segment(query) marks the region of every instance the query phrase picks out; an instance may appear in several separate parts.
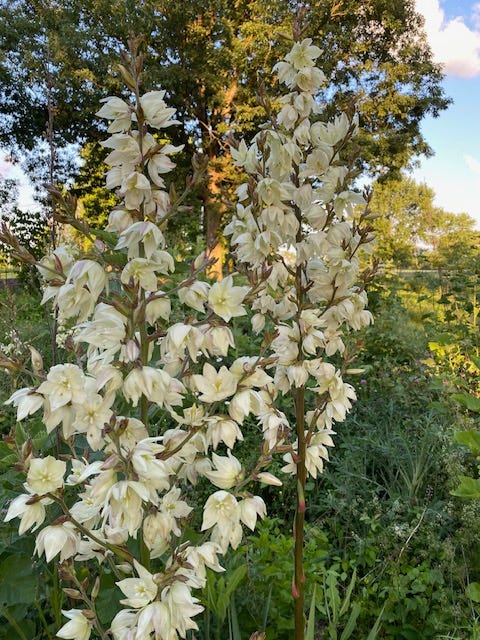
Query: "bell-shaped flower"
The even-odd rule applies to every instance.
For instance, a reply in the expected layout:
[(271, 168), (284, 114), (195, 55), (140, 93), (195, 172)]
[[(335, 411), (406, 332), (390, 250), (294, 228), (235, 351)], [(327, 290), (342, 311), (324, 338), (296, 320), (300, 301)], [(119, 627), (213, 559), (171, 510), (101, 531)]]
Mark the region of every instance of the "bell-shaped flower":
[(136, 538), (138, 531), (141, 526), (143, 518), (143, 503), (150, 503), (155, 504), (159, 501), (157, 494), (153, 487), (137, 481), (129, 480), (123, 480), (114, 484), (109, 490), (105, 500), (105, 506), (103, 512), (104, 517), (108, 517), (110, 525), (114, 527), (125, 528), (132, 537)]
[(178, 297), (181, 303), (186, 305), (200, 312), (205, 312), (205, 304), (208, 298), (210, 287), (208, 283), (202, 281), (196, 280), (190, 286), (180, 288), (178, 292)]
[(155, 638), (169, 640), (169, 638), (179, 638), (173, 629), (169, 608), (164, 602), (156, 601), (149, 604), (143, 608), (138, 615), (137, 624), (137, 629), (135, 637), (142, 640), (145, 639)]
[(93, 297), (96, 300), (106, 285), (108, 280), (107, 274), (99, 263), (92, 260), (80, 260), (73, 265), (68, 274), (67, 282), (71, 282), (77, 286), (86, 286)]
[(93, 318), (90, 322), (83, 323), (79, 326), (74, 338), (75, 342), (85, 342), (101, 349), (120, 349), (120, 344), (126, 336), (126, 330), (127, 318), (112, 306), (104, 303), (100, 303), (96, 307)]
[(196, 604), (200, 601), (192, 596), (189, 586), (182, 581), (176, 581), (171, 585), (162, 590), (161, 601), (167, 605), (170, 615), (171, 627), (175, 629), (179, 633), (182, 638), (186, 638), (186, 632), (190, 629), (198, 629), (197, 624), (190, 619), (203, 611), (203, 606)]
[(145, 258), (134, 258), (127, 263), (122, 272), (121, 277), (121, 282), (128, 285), (130, 281), (147, 291), (154, 292), (157, 288), (157, 283), (156, 266), (152, 261)]
[(109, 214), (108, 224), (105, 229), (106, 231), (113, 232), (120, 234), (129, 227), (133, 224), (133, 219), (129, 211), (120, 207), (115, 209)]
[(210, 528), (218, 524), (225, 524), (229, 522), (238, 522), (240, 515), (239, 506), (237, 500), (231, 493), (222, 490), (216, 492), (209, 496), (204, 506), (204, 512), (202, 526), (202, 531)]
[(186, 560), (190, 568), (182, 567), (178, 573), (186, 577), (188, 585), (193, 588), (205, 588), (207, 575), (206, 568), (216, 572), (222, 572), (226, 570), (219, 564), (218, 555), (222, 550), (219, 544), (209, 541), (197, 547), (188, 547), (185, 553)]
[(19, 535), (21, 535), (33, 526), (33, 532), (44, 522), (46, 515), (45, 505), (51, 504), (53, 501), (47, 497), (40, 500), (32, 500), (32, 494), (21, 494), (12, 500), (7, 511), (4, 521), (7, 522), (15, 518), (20, 518)]
[(163, 179), (160, 176), (171, 171), (176, 165), (170, 158), (168, 154), (177, 153), (183, 149), (183, 145), (175, 147), (175, 146), (168, 144), (163, 147), (149, 159), (147, 167), (150, 177), (156, 186), (163, 187), (165, 186)]
[(52, 279), (57, 280), (63, 278), (68, 271), (73, 263), (74, 259), (69, 249), (64, 245), (60, 245), (50, 254), (42, 258), (37, 266), (37, 268), (44, 280), (48, 281)]
[(113, 166), (127, 164), (136, 164), (141, 160), (141, 155), (138, 143), (133, 136), (126, 133), (114, 133), (111, 137), (101, 143), (102, 146), (113, 150), (105, 159), (106, 164)]
[(294, 81), (302, 91), (314, 91), (324, 83), (326, 78), (324, 73), (316, 67), (303, 67), (296, 75)]
[(80, 539), (78, 532), (75, 530), (74, 525), (69, 522), (65, 522), (58, 525), (51, 525), (44, 528), (37, 534), (35, 550), (39, 557), (44, 552), (48, 563), (51, 560), (58, 554), (60, 554), (60, 563), (76, 554)]
[(135, 172), (136, 166), (135, 164), (124, 164), (112, 167), (106, 174), (106, 188), (110, 190), (114, 190), (121, 186), (126, 178), (134, 172)]
[(108, 119), (113, 121), (108, 128), (108, 133), (114, 133), (127, 131), (131, 127), (132, 113), (132, 108), (123, 100), (115, 96), (111, 96), (101, 100), (104, 104), (96, 114), (97, 117)]
[(138, 612), (130, 609), (125, 609), (118, 612), (113, 619), (110, 627), (114, 640), (133, 640), (136, 636), (136, 625)]
[(162, 341), (161, 350), (163, 357), (167, 354), (171, 357), (184, 359), (185, 351), (188, 350), (189, 355), (193, 362), (197, 362), (204, 340), (204, 335), (199, 329), (190, 324), (176, 323), (169, 328), (165, 337)]
[(229, 347), (235, 348), (235, 343), (232, 331), (227, 326), (208, 326), (204, 333), (203, 351), (214, 356), (226, 356), (228, 353)]
[(22, 388), (14, 392), (4, 404), (13, 404), (14, 407), (17, 407), (17, 421), (19, 421), (35, 412), (44, 405), (44, 398), (42, 395), (35, 393), (34, 388)]
[(212, 442), (213, 449), (216, 449), (219, 443), (222, 442), (230, 449), (232, 448), (237, 440), (243, 440), (243, 435), (238, 425), (235, 421), (222, 416), (213, 416), (207, 419), (207, 439)]
[(66, 481), (65, 484), (71, 486), (84, 483), (87, 480), (93, 475), (99, 474), (103, 465), (103, 461), (99, 460), (89, 463), (84, 459), (81, 460), (73, 458), (71, 462), (72, 466), (71, 472)]
[(131, 453), (131, 461), (133, 468), (140, 479), (151, 484), (155, 489), (160, 490), (169, 489), (170, 485), (169, 477), (171, 473), (171, 469), (167, 462), (156, 457), (164, 451), (165, 447), (157, 443), (151, 438), (146, 438), (136, 444)]
[(171, 303), (168, 297), (164, 296), (148, 300), (147, 301), (145, 316), (148, 323), (153, 325), (161, 318), (168, 322), (171, 312)]
[(27, 477), (26, 487), (32, 493), (40, 495), (44, 495), (48, 493), (52, 493), (59, 489), (63, 486), (66, 469), (66, 462), (57, 459), (52, 456), (48, 456), (44, 458), (35, 458), (31, 459)]
[(137, 171), (133, 171), (125, 176), (121, 184), (120, 192), (123, 196), (125, 200), (125, 207), (129, 210), (138, 210), (142, 204), (151, 197), (151, 187), (150, 183), (146, 177)]
[(102, 433), (105, 425), (109, 423), (112, 413), (111, 405), (114, 399), (114, 395), (104, 398), (99, 394), (92, 392), (88, 394), (83, 403), (76, 407), (75, 415), (75, 419), (72, 426), (78, 433), (85, 433), (89, 444), (93, 451), (97, 451), (102, 448), (105, 443)]
[(87, 618), (82, 610), (74, 609), (66, 611), (62, 610), (62, 614), (69, 619), (69, 622), (62, 626), (60, 630), (56, 632), (56, 637), (66, 640), (88, 640), (90, 637), (92, 629), (92, 621)]
[(168, 108), (163, 99), (165, 95), (165, 91), (150, 91), (141, 96), (140, 103), (145, 118), (150, 126), (159, 129), (168, 127), (174, 124), (178, 124), (178, 121), (172, 119), (176, 111), (174, 108)]
[(312, 39), (307, 38), (299, 42), (295, 42), (290, 51), (285, 57), (288, 62), (293, 65), (295, 69), (299, 70), (305, 67), (314, 67), (314, 62), (322, 53), (318, 46), (312, 44)]
[(257, 392), (251, 389), (242, 389), (235, 394), (229, 403), (228, 410), (229, 415), (238, 423), (242, 424), (246, 416), (252, 412), (257, 413), (260, 406), (259, 400)]
[(258, 515), (263, 519), (266, 515), (266, 505), (262, 498), (258, 496), (254, 496), (250, 498), (246, 498), (239, 503), (241, 521), (253, 531), (255, 527)]
[(149, 221), (141, 221), (133, 223), (121, 233), (117, 244), (115, 248), (117, 250), (124, 248), (128, 248), (128, 259), (139, 257), (139, 245), (142, 244), (144, 249), (144, 257), (149, 259), (154, 251), (160, 247), (164, 248), (165, 242), (163, 234), (157, 225)]
[(151, 559), (161, 557), (170, 546), (170, 536), (172, 529), (165, 526), (164, 520), (159, 513), (154, 513), (146, 516), (143, 522), (143, 541), (149, 550)]
[(206, 471), (204, 474), (214, 485), (222, 489), (228, 489), (236, 485), (243, 478), (242, 468), (241, 464), (237, 458), (232, 455), (229, 450), (227, 456), (220, 456), (215, 453), (212, 453), (212, 459), (215, 470), (211, 471)]
[(60, 320), (75, 318), (79, 321), (83, 321), (90, 316), (94, 309), (96, 300), (92, 294), (85, 288), (74, 283), (68, 282), (59, 288), (55, 299), (55, 303), (58, 310), (58, 315)]

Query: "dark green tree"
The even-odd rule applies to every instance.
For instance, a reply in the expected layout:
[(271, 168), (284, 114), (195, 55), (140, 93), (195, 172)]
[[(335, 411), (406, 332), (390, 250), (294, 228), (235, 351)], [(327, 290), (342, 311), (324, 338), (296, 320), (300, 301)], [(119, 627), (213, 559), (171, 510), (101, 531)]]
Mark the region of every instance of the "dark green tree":
[(202, 151), (209, 162), (208, 177), (197, 198), (202, 212), (201, 224), (211, 250), (217, 241), (234, 179), (228, 168), (228, 136), (232, 133), (248, 136), (264, 113), (257, 96), (261, 83), (270, 84), (271, 68), (289, 47), (285, 34), (290, 35), (295, 18), (303, 14), (304, 37), (312, 37), (323, 50), (322, 66), (329, 81), (319, 99), (328, 105), (326, 116), (351, 104), (360, 113), (360, 154), (364, 161), (361, 167), (382, 177), (396, 176), (419, 155), (432, 153), (419, 128), (426, 114), (436, 115), (449, 104), (441, 86), (442, 72), (433, 62), (413, 0), (390, 1), (386, 0), (323, 0), (309, 3), (306, 9), (301, 2), (289, 0), (145, 0), (141, 2), (94, 0), (0, 0), (0, 110), (3, 114), (0, 143), (29, 150), (49, 131), (56, 148), (71, 142), (93, 142), (98, 134), (94, 114), (102, 97), (117, 91), (114, 71), (120, 50), (131, 33), (143, 33), (146, 57), (145, 90), (161, 86), (167, 90), (169, 102), (176, 107), (183, 124), (172, 142), (186, 144), (186, 157), (191, 150)]

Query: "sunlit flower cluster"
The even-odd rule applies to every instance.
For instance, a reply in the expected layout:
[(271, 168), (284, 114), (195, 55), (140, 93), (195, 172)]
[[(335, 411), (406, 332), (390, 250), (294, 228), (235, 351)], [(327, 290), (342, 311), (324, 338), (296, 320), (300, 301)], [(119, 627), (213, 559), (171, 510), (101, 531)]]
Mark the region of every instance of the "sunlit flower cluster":
[[(340, 152), (346, 141), (356, 133), (357, 122), (343, 114), (330, 123), (319, 119), (320, 108), (314, 96), (325, 78), (314, 62), (322, 52), (309, 40), (295, 43), (289, 54), (275, 66), (280, 80), (290, 91), (280, 98), (280, 110), (268, 126), (260, 132), (249, 147), (243, 141), (232, 153), (236, 165), (244, 170), (250, 179), (237, 189), (239, 201), (236, 214), (225, 230), (236, 250), (237, 260), (247, 272), (257, 274), (257, 295), (251, 306), (256, 313), (252, 319), (252, 328), (257, 334), (274, 325), (275, 333), (269, 345), (275, 364), (267, 412), (261, 414), (264, 436), (270, 447), (289, 426), (286, 417), (273, 410), (275, 395), (306, 388), (316, 392), (315, 409), (305, 418), (306, 465), (308, 473), (315, 478), (328, 456), (327, 447), (334, 445), (330, 435), (335, 422), (343, 421), (355, 398), (354, 388), (343, 381), (341, 372), (325, 359), (345, 351), (344, 334), (351, 329), (359, 329), (373, 321), (370, 312), (366, 310), (367, 296), (359, 282), (361, 248), (365, 249), (372, 239), (364, 214), (366, 202), (361, 194), (347, 188), (348, 169), (340, 164)], [(295, 473), (296, 465), (293, 461), (299, 443), (295, 441), (292, 452), (285, 454), (285, 472)], [(268, 278), (261, 278), (268, 264)]]
[[(106, 184), (123, 200), (111, 213), (102, 241), (85, 257), (78, 260), (62, 245), (37, 265), (44, 282), (44, 302), (52, 300), (62, 322), (71, 322), (72, 361), (54, 365), (35, 385), (16, 391), (8, 401), (16, 407), (18, 421), (42, 410), (46, 432), (57, 430), (61, 450), (57, 458), (28, 453), (22, 462), (26, 475), (23, 493), (12, 500), (5, 519), (20, 518), (19, 532), (36, 531), (36, 553), (49, 560), (89, 563), (100, 573), (106, 564), (117, 576), (118, 602), (123, 606), (110, 623), (113, 640), (173, 640), (198, 627), (193, 619), (203, 608), (191, 590), (205, 587), (207, 569), (223, 571), (218, 557), (239, 546), (245, 527), (252, 531), (267, 509), (258, 493), (261, 483), (279, 487), (281, 480), (265, 469), (275, 456), (284, 457), (283, 473), (296, 474), (299, 437), (307, 442), (304, 464), (311, 477), (321, 473), (335, 423), (344, 419), (356, 394), (328, 358), (345, 352), (344, 333), (371, 322), (364, 290), (359, 284), (359, 248), (371, 239), (354, 214), (363, 198), (345, 186), (349, 171), (340, 164), (340, 150), (357, 126), (344, 115), (331, 123), (321, 122), (315, 95), (325, 76), (314, 64), (321, 51), (308, 40), (296, 44), (276, 70), (289, 92), (280, 99), (279, 112), (248, 147), (243, 141), (231, 151), (235, 164), (249, 174), (249, 182), (238, 187), (238, 210), (226, 230), (234, 246), (239, 267), (250, 279), (236, 272), (213, 284), (204, 275), (208, 262), (202, 255), (192, 263), (189, 276), (182, 277), (166, 244), (162, 226), (174, 211), (165, 180), (180, 149), (165, 141), (165, 130), (176, 123), (174, 109), (167, 107), (163, 90), (139, 95), (135, 58), (128, 85), (137, 89), (132, 100), (108, 97), (97, 115), (109, 120)], [(86, 608), (64, 611), (68, 621), (56, 634), (61, 638), (86, 640), (101, 629), (91, 593), (79, 591)], [(230, 322), (250, 313), (252, 328), (257, 335), (267, 329), (261, 351), (256, 357), (238, 355)], [(302, 420), (302, 431), (296, 430), (281, 398), (300, 388), (315, 398)], [(253, 469), (245, 467), (240, 455), (246, 421), (255, 421), (263, 437)], [(202, 509), (200, 542), (194, 546), (186, 537), (185, 528), (195, 507)], [(200, 477), (212, 487), (204, 505), (195, 501), (195, 487)], [(50, 509), (60, 510), (61, 517), (49, 522)]]

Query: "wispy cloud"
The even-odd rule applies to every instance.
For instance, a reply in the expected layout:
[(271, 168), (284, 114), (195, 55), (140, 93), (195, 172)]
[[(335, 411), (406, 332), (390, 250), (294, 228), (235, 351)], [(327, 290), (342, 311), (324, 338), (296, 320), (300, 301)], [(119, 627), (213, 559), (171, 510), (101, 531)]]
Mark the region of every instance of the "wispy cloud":
[(436, 61), (442, 64), (447, 75), (469, 78), (480, 75), (480, 2), (473, 6), (471, 18), (473, 29), (467, 25), (463, 16), (458, 16), (446, 21), (445, 13), (441, 7), (439, 0), (416, 0), (417, 11), (425, 17), (425, 30)]
[(465, 154), (464, 158), (468, 168), (477, 176), (480, 177), (480, 161), (476, 158), (473, 156), (466, 154)]

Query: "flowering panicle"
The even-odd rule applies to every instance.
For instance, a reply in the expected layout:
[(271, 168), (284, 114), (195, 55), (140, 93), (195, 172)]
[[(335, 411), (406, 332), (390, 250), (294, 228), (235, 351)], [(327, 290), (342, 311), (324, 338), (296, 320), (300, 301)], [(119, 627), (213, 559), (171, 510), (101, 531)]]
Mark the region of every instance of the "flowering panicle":
[[(197, 626), (193, 619), (203, 608), (191, 591), (205, 586), (206, 570), (223, 571), (217, 556), (240, 544), (244, 526), (252, 530), (267, 511), (263, 499), (251, 492), (262, 483), (278, 486), (282, 481), (265, 469), (274, 455), (284, 455), (284, 473), (297, 473), (301, 440), (307, 444), (303, 463), (312, 477), (321, 472), (335, 423), (344, 419), (356, 394), (328, 358), (345, 351), (344, 333), (371, 322), (364, 290), (359, 284), (359, 248), (371, 239), (363, 217), (355, 213), (363, 198), (345, 186), (350, 172), (340, 164), (340, 148), (354, 133), (357, 123), (343, 115), (328, 123), (318, 119), (320, 108), (314, 96), (324, 77), (314, 62), (321, 52), (308, 40), (297, 43), (275, 70), (289, 91), (280, 101), (280, 111), (248, 147), (243, 141), (231, 153), (234, 161), (250, 178), (237, 189), (239, 204), (226, 232), (235, 248), (239, 269), (249, 274), (249, 286), (234, 273), (213, 284), (200, 276), (209, 263), (202, 255), (191, 265), (191, 275), (182, 280), (161, 230), (174, 210), (165, 179), (175, 165), (171, 157), (182, 150), (165, 141), (163, 132), (176, 123), (175, 110), (166, 106), (164, 91), (138, 92), (138, 56), (122, 72), (134, 94), (131, 101), (109, 96), (97, 115), (109, 120), (107, 188), (115, 190), (123, 201), (110, 214), (104, 242), (95, 245), (91, 255), (77, 261), (66, 247), (59, 247), (37, 265), (44, 282), (44, 301), (53, 300), (60, 318), (72, 322), (75, 362), (54, 365), (38, 384), (15, 392), (9, 400), (17, 407), (18, 421), (41, 409), (47, 432), (57, 429), (63, 444), (62, 457), (30, 457), (24, 461), (26, 472), (25, 493), (12, 500), (5, 519), (20, 518), (19, 532), (36, 531), (36, 554), (73, 563), (91, 561), (99, 570), (106, 561), (116, 568), (120, 609), (110, 624), (114, 640), (174, 640)], [(86, 607), (63, 612), (69, 621), (58, 631), (58, 637), (88, 639), (92, 633), (103, 634), (95, 609), (95, 596), (81, 589), (79, 597)], [(236, 339), (228, 324), (252, 308), (251, 325), (256, 334), (268, 328), (260, 355), (231, 358)], [(231, 450), (243, 440), (242, 425), (250, 415), (264, 434), (256, 467), (248, 470)], [(211, 483), (212, 491), (203, 506), (200, 543), (193, 545), (185, 537), (185, 525), (196, 504), (190, 496), (199, 478)], [(290, 416), (278, 407), (279, 397), (301, 388), (316, 397), (295, 434)], [(40, 529), (54, 504), (62, 510), (62, 517)], [(83, 459), (75, 457), (79, 447), (89, 450)]]

